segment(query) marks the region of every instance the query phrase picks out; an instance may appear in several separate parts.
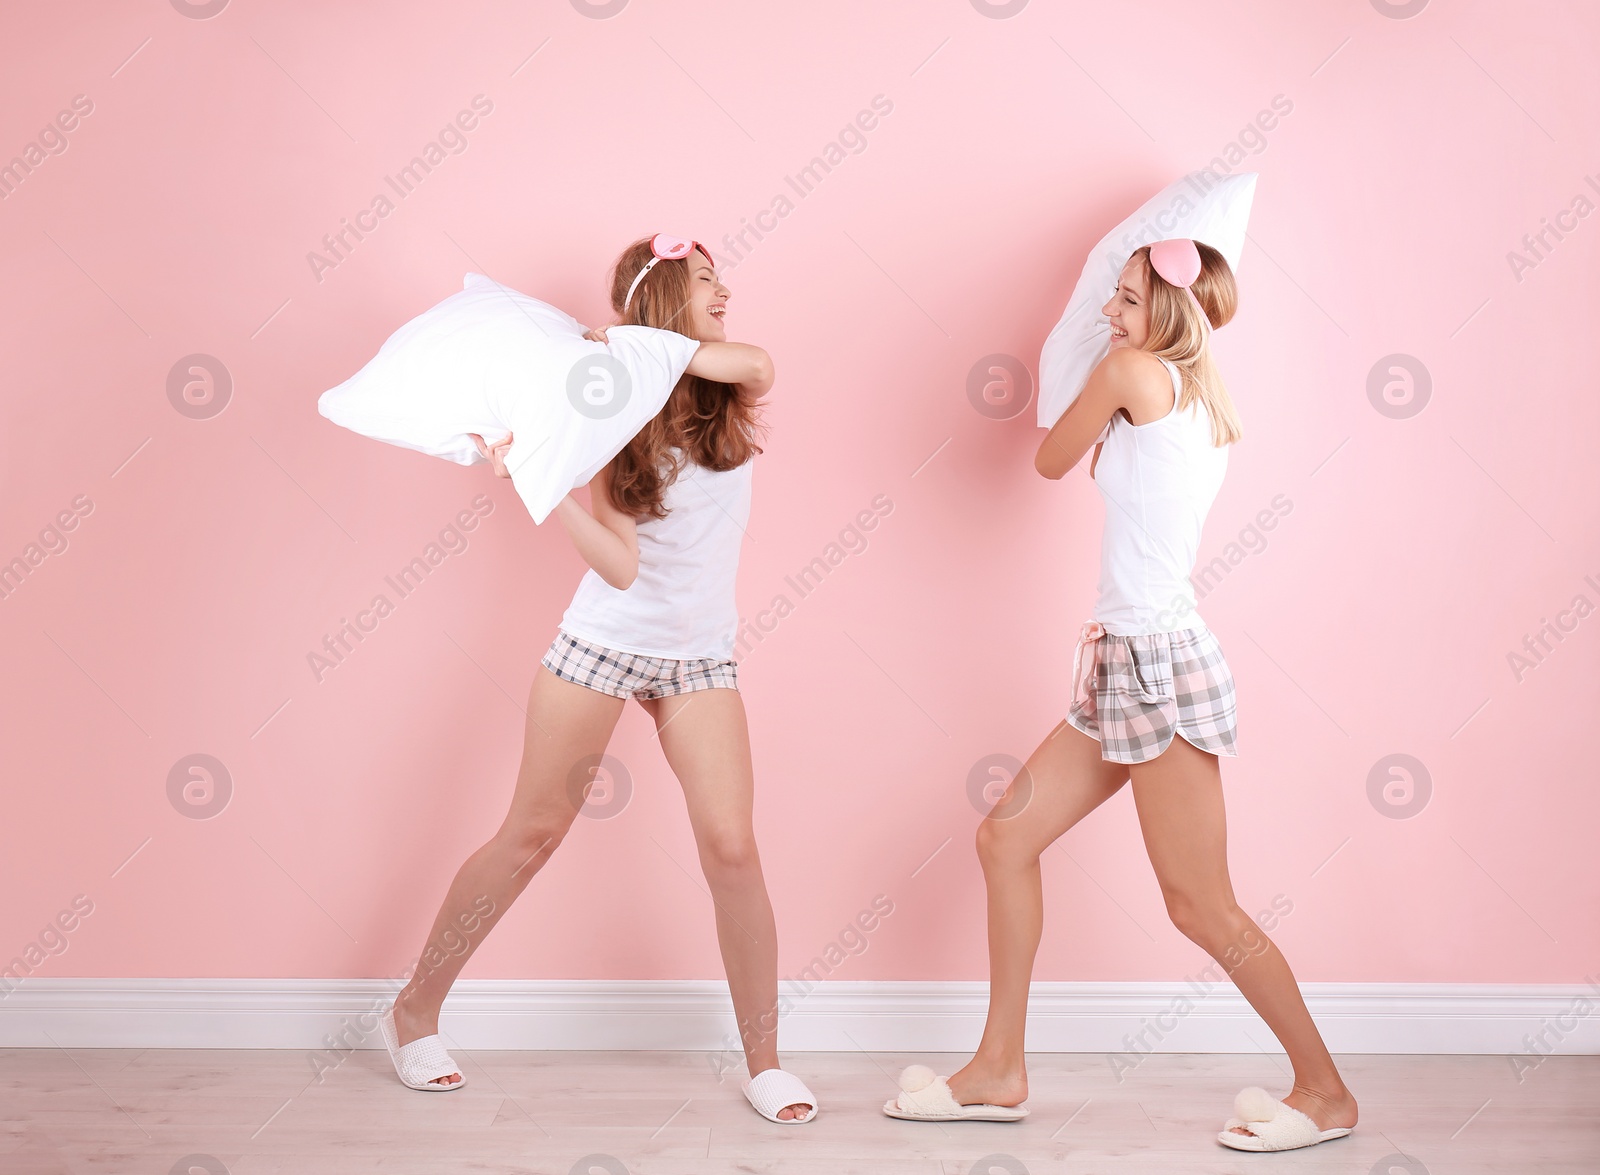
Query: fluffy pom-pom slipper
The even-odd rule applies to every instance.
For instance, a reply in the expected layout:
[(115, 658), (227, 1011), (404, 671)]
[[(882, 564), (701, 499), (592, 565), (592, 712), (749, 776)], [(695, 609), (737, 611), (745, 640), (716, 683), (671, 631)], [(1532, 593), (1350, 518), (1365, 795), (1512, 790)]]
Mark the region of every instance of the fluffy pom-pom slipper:
[[(1219, 1142), (1234, 1149), (1258, 1152), (1296, 1149), (1349, 1135), (1352, 1128), (1336, 1128), (1324, 1131), (1306, 1114), (1273, 1097), (1262, 1087), (1247, 1087), (1237, 1094), (1234, 1103), (1235, 1117), (1228, 1119), (1218, 1137)], [(1252, 1133), (1246, 1134), (1234, 1133), (1233, 1127), (1243, 1127)]]
[(956, 1101), (945, 1077), (936, 1075), (932, 1069), (921, 1065), (912, 1065), (903, 1070), (899, 1079), (901, 1093), (893, 1100), (885, 1103), (883, 1111), (887, 1116), (908, 1120), (933, 1121), (952, 1121), (965, 1120), (1010, 1122), (1025, 1118), (1030, 1111), (1020, 1106), (1001, 1106), (983, 1103), (964, 1105)]

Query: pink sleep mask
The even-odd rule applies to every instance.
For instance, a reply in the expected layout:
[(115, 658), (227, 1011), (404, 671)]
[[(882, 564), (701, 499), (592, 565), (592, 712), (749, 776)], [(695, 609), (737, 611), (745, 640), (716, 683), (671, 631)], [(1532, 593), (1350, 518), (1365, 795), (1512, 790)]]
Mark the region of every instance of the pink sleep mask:
[(652, 257), (638, 272), (631, 283), (624, 301), (624, 311), (631, 302), (632, 296), (649, 271), (661, 260), (677, 260), (686, 258), (695, 249), (699, 249), (714, 266), (709, 251), (699, 242), (662, 233), (655, 233), (651, 239)]
[(1177, 238), (1155, 242), (1149, 246), (1149, 259), (1152, 269), (1171, 285), (1183, 288), (1199, 310), (1207, 333), (1212, 329), (1209, 319), (1190, 287), (1200, 274), (1202, 267), (1200, 255), (1194, 240), (1186, 238)]

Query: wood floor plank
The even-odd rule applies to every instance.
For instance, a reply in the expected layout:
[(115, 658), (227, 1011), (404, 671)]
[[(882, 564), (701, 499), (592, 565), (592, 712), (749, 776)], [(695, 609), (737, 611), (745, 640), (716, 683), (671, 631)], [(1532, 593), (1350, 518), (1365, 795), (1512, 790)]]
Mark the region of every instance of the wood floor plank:
[[(354, 1052), (318, 1078), (305, 1053), (291, 1050), (55, 1050), (0, 1049), (0, 1175), (169, 1175), (182, 1155), (214, 1156), (231, 1175), (571, 1175), (584, 1156), (599, 1156), (589, 1170), (637, 1175), (854, 1175), (968, 1175), (982, 1158), (998, 1171), (1227, 1175), (1266, 1170), (1260, 1158), (1223, 1149), (1215, 1140), (1238, 1088), (1259, 1083), (1279, 1097), (1289, 1090), (1282, 1055), (1152, 1054), (1119, 1074), (1102, 1054), (1035, 1054), (1029, 1058), (1030, 1116), (1020, 1123), (910, 1123), (881, 1115), (901, 1067), (919, 1062), (946, 1074), (968, 1059), (958, 1054), (803, 1053), (783, 1058), (816, 1091), (823, 1110), (815, 1123), (777, 1126), (756, 1116), (740, 1093), (743, 1063), (719, 1075), (704, 1053), (456, 1052), (469, 1086), (453, 1093), (422, 1093), (401, 1087), (382, 1051)], [(1553, 1057), (1521, 1073), (1505, 1057), (1372, 1055), (1337, 1058), (1363, 1112), (1352, 1137), (1271, 1159), (1273, 1172), (1367, 1174), (1388, 1156), (1407, 1154), (1432, 1175), (1501, 1175), (1537, 1170), (1542, 1175), (1600, 1172), (1600, 1057)]]

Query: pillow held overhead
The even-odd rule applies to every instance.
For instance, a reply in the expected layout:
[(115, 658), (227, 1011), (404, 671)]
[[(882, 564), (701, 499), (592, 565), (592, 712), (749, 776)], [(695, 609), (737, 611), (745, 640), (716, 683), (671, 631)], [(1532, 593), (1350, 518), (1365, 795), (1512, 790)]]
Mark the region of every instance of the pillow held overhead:
[(1050, 429), (1078, 397), (1091, 373), (1110, 348), (1110, 325), (1100, 312), (1113, 291), (1123, 268), (1136, 249), (1163, 239), (1191, 238), (1218, 249), (1237, 273), (1258, 173), (1242, 173), (1219, 178), (1210, 171), (1200, 171), (1171, 183), (1115, 227), (1091, 249), (1063, 316), (1044, 342), (1039, 367), (1038, 425)]
[(638, 326), (608, 327), (608, 344), (583, 340), (584, 327), (564, 311), (481, 275), (468, 272), (460, 290), (401, 326), (357, 374), (318, 397), (318, 412), (336, 424), (368, 437), (466, 465), (485, 461), (469, 434), (477, 433), (490, 443), (514, 436), (505, 460), (514, 488), (539, 524), (572, 489), (590, 480), (660, 411), (700, 344), (677, 332)]

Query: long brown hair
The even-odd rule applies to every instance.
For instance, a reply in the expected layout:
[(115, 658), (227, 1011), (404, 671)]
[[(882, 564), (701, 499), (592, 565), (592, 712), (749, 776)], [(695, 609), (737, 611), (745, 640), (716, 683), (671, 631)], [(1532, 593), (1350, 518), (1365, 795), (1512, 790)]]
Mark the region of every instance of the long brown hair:
[[(611, 464), (610, 498), (617, 509), (636, 516), (666, 517), (663, 501), (666, 490), (688, 461), (714, 471), (731, 471), (764, 450), (754, 440), (761, 423), (756, 411), (764, 402), (743, 397), (737, 385), (712, 381), (685, 373), (672, 390), (663, 409), (621, 450)], [(653, 256), (650, 236), (632, 242), (619, 256), (611, 273), (610, 302), (620, 325), (642, 325), (691, 335), (689, 258), (658, 261), (637, 288), (625, 312), (622, 304), (632, 281)]]
[[(1165, 281), (1149, 264), (1149, 246), (1143, 246), (1132, 254), (1141, 261), (1149, 292), (1149, 333), (1144, 349), (1174, 363), (1180, 371), (1182, 388), (1177, 405), (1179, 412), (1187, 409), (1197, 397), (1204, 403), (1211, 421), (1213, 444), (1218, 447), (1238, 441), (1243, 436), (1241, 422), (1206, 341), (1206, 332), (1194, 302), (1180, 288)], [(1237, 310), (1238, 288), (1226, 258), (1214, 247), (1195, 241), (1203, 267), (1191, 288), (1215, 330), (1229, 322)]]

